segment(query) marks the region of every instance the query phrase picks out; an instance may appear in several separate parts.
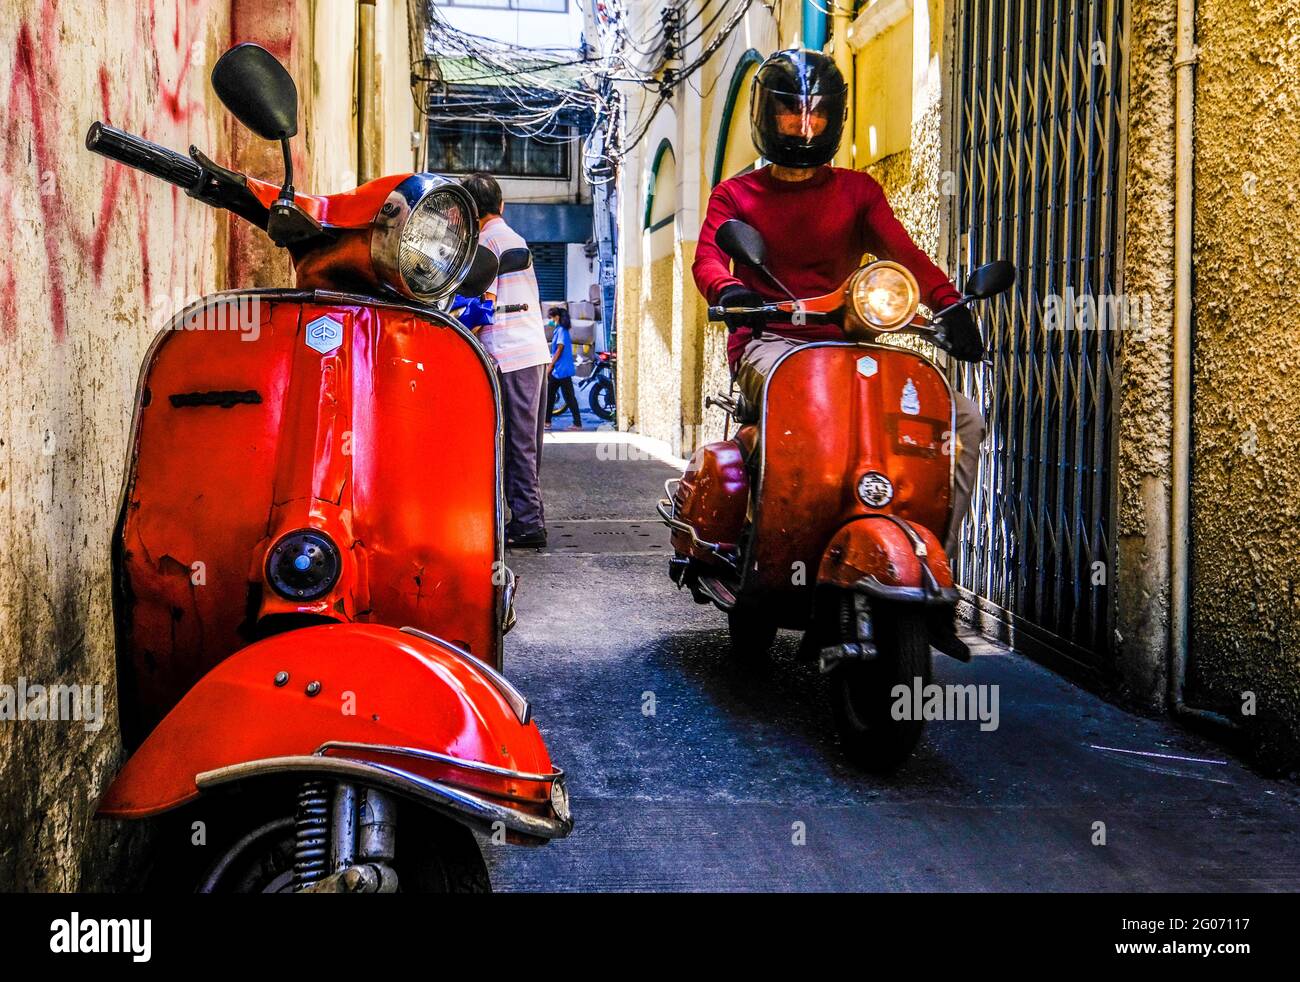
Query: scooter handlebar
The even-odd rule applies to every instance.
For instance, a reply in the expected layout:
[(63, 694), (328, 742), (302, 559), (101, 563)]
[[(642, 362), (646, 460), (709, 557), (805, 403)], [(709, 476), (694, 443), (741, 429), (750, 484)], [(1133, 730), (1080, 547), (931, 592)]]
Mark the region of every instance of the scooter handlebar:
[(203, 168), (193, 160), (165, 147), (97, 121), (90, 126), (85, 142), (87, 149), (162, 179), (189, 191), (195, 190), (203, 178)]
[(789, 316), (790, 311), (783, 311), (778, 305), (764, 305), (755, 307), (741, 307), (709, 306), (707, 315), (709, 321), (723, 321), (727, 315), (739, 315), (760, 313), (776, 316), (783, 314)]

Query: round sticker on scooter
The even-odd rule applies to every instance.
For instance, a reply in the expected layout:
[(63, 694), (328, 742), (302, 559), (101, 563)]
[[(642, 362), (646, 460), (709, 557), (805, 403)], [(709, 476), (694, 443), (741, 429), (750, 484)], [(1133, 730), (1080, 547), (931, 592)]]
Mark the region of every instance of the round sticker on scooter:
[(894, 489), (889, 479), (884, 475), (875, 471), (871, 471), (864, 474), (858, 483), (857, 492), (863, 503), (870, 507), (878, 508), (888, 504), (894, 496)]

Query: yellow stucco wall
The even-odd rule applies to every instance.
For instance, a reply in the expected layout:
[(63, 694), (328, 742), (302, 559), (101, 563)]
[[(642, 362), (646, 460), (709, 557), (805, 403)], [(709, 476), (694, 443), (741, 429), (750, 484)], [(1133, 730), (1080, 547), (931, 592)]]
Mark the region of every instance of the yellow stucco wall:
[[(645, 199), (655, 151), (663, 134), (656, 130), (620, 173), (620, 205), (623, 224), (618, 288), (619, 402), (618, 425), (663, 441), (684, 455), (702, 443), (720, 437), (725, 419), (719, 410), (703, 410), (704, 397), (727, 391), (729, 381), (725, 357), (726, 332), (723, 326), (706, 324), (704, 299), (697, 292), (691, 273), (699, 227), (711, 190), (720, 123), (731, 79), (744, 53), (751, 48), (765, 55), (779, 47), (793, 45), (798, 37), (800, 9), (797, 4), (780, 5), (781, 25), (766, 7), (755, 3), (722, 54), (708, 61), (690, 86), (680, 86), (672, 104), (676, 119), (696, 121), (688, 133), (683, 122), (667, 126), (682, 190), (676, 199), (680, 217), (672, 226), (648, 235), (643, 234)], [(749, 68), (746, 72), (725, 144), (725, 173), (752, 163), (755, 154), (749, 136), (747, 100)], [(657, 21), (659, 3), (637, 9), (642, 23)], [(635, 90), (628, 92), (630, 114), (635, 117), (644, 95)], [(686, 174), (687, 159), (694, 161), (694, 171)]]
[[(1300, 462), (1294, 448), (1300, 427), (1300, 356), (1291, 304), (1300, 291), (1300, 193), (1296, 182), (1300, 135), (1293, 124), (1300, 97), (1300, 63), (1292, 55), (1300, 30), (1300, 5), (1281, 2), (1244, 5), (1226, 0), (1199, 0), (1196, 38), (1200, 51), (1196, 90), (1195, 335), (1193, 610), (1188, 699), (1212, 704), (1249, 725), (1262, 761), (1294, 769), (1300, 762)], [(1257, 714), (1241, 715), (1246, 692), (1255, 693)]]
[[(182, 304), (234, 281), (284, 283), (289, 265), (256, 231), (229, 237), (237, 225), (161, 182), (90, 154), (82, 145), (88, 124), (100, 118), (182, 152), (193, 143), (216, 159), (279, 180), (278, 152), (253, 145), (212, 95), (208, 81), (212, 65), (233, 39), (262, 41), (290, 66), (301, 89), (300, 135), (294, 142), (302, 190), (329, 192), (346, 189), (355, 165), (354, 85), (350, 59), (356, 4), (342, 0), (296, 5), (257, 0), (173, 4), (13, 0), (0, 6), (0, 98), (6, 135), (0, 155), (0, 220), (9, 237), (0, 278), (0, 519), (0, 682), (102, 686), (106, 723), (95, 732), (76, 722), (0, 722), (0, 890), (97, 888), (131, 865), (133, 836), (119, 837), (116, 825), (90, 822), (91, 807), (122, 760), (117, 730), (108, 549), (116, 513), (139, 363), (159, 327)], [(385, 98), (401, 99), (395, 118), (411, 114), (404, 48), (392, 47), (385, 71)], [(332, 38), (326, 61), (313, 57), (315, 38)], [(384, 0), (404, 26), (404, 3)], [(228, 269), (228, 253), (241, 270)]]

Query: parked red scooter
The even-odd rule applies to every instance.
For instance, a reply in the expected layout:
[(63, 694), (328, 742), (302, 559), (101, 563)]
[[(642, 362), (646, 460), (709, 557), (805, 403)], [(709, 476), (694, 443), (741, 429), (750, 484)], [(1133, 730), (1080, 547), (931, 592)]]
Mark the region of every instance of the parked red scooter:
[[(696, 450), (682, 478), (667, 482), (668, 497), (659, 503), (659, 516), (672, 530), (671, 578), (699, 603), (712, 603), (727, 613), (733, 649), (741, 658), (763, 658), (781, 627), (804, 631), (802, 651), (831, 676), (835, 725), (848, 756), (868, 770), (889, 770), (908, 756), (919, 738), (924, 720), (894, 717), (894, 686), (930, 683), (929, 619), (950, 618), (957, 596), (942, 539), (948, 524), (956, 429), (949, 383), (936, 365), (913, 350), (874, 342), (885, 333), (933, 336), (935, 324), (917, 313), (919, 292), (912, 274), (896, 263), (881, 261), (862, 266), (838, 289), (823, 296), (750, 308), (709, 308), (710, 321), (729, 314), (763, 313), (774, 319), (802, 317), (840, 323), (848, 340), (809, 343), (790, 350), (767, 378), (761, 406), (751, 407), (727, 397), (710, 398), (741, 425), (733, 437)], [(766, 249), (757, 230), (733, 219), (720, 228), (716, 240), (734, 261), (763, 269)], [(996, 261), (971, 274), (963, 304), (1000, 293), (1014, 282), (1014, 266)]]
[(287, 71), (261, 47), (244, 43), (223, 54), (212, 74), (213, 87), (231, 112), (259, 136), (281, 142), (287, 174), (282, 188), (222, 168), (192, 147), (189, 158), (96, 122), (87, 135), (87, 148), (183, 187), (190, 196), (261, 227), (294, 258), (297, 288), (237, 291), (210, 296), (181, 314), (155, 341), (142, 368), (112, 563), (122, 725), (132, 756), (99, 803), (100, 816), (139, 819), (166, 814), (153, 885), (212, 891), (370, 892), (487, 889), (487, 874), (471, 827), (512, 842), (538, 844), (569, 833), (572, 824), (562, 771), (553, 767), (526, 700), (501, 674), (503, 633), (513, 624), (513, 576), (505, 566), (501, 479), (502, 417), (496, 369), (470, 331), (440, 308), (457, 291), (480, 294), (499, 270), (495, 257), (478, 245), (475, 205), (457, 183), (428, 173), (399, 174), (324, 198), (294, 192), (288, 141), (296, 133), (297, 91)]

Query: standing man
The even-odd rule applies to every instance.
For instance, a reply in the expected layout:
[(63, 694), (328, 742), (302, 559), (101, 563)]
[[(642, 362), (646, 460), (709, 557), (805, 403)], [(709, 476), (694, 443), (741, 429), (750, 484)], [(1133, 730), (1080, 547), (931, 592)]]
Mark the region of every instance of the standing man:
[[(501, 371), (504, 424), (504, 488), (511, 515), (506, 531), (508, 548), (541, 548), (547, 542), (539, 475), (546, 376), (551, 359), (543, 327), (536, 275), (531, 265), (524, 270), (500, 275), (482, 296), (495, 300), (495, 320), (479, 329), (478, 337)], [(474, 173), (461, 182), (478, 206), (481, 244), (498, 256), (511, 248), (526, 248), (526, 242), (502, 219), (502, 193), (498, 182), (488, 173)]]

